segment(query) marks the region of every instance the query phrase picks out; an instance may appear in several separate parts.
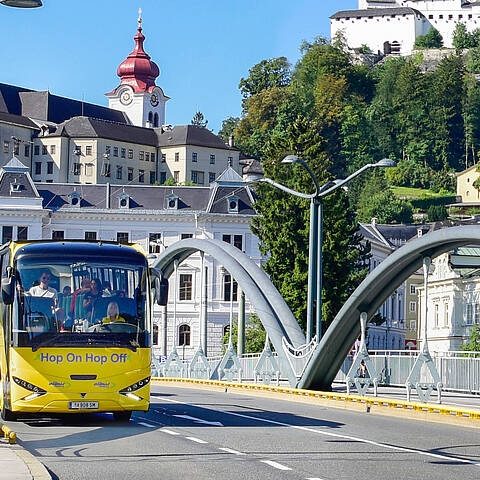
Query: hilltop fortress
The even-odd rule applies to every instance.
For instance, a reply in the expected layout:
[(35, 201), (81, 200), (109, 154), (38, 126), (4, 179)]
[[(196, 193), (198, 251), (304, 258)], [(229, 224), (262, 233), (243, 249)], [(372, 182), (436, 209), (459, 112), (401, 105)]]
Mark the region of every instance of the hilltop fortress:
[(359, 0), (358, 10), (350, 10), (340, 11), (331, 16), (331, 39), (335, 38), (337, 32), (342, 32), (351, 48), (356, 49), (366, 45), (373, 53), (387, 54), (410, 55), (414, 47), (415, 39), (420, 35), (425, 35), (433, 27), (439, 31), (443, 38), (445, 47), (452, 47), (453, 36), (457, 23), (465, 23), (469, 32), (480, 27), (480, 1), (463, 0)]

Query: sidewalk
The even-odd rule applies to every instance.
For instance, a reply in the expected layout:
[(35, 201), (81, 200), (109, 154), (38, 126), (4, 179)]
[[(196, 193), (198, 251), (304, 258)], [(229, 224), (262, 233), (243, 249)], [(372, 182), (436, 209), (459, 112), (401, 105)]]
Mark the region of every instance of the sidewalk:
[(19, 445), (9, 445), (5, 440), (0, 440), (0, 480), (51, 480), (51, 476), (46, 469), (43, 464), (38, 461), (35, 457)]

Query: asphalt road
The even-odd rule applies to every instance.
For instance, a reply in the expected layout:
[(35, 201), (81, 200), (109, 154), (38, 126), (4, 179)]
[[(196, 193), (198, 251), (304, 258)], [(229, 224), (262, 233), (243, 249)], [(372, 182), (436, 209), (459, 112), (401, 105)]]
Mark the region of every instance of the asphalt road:
[(447, 479), (478, 480), (480, 476), (480, 430), (380, 416), (370, 414), (274, 399), (205, 390), (154, 385), (152, 389), (152, 402), (150, 412), (144, 414), (136, 413), (128, 424), (115, 423), (112, 416), (107, 414), (73, 415), (61, 418), (27, 419), (13, 424), (21, 444), (43, 462), (55, 478), (66, 480), (179, 479), (183, 480), (242, 479), (312, 479), (317, 480), (360, 479)]

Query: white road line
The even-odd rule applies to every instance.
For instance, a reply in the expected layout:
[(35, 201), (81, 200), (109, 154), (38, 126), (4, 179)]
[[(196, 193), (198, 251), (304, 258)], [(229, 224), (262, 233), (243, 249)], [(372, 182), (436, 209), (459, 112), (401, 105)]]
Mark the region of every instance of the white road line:
[(269, 465), (279, 470), (285, 470), (283, 471), (291, 470), (293, 469), (273, 461), (269, 460), (261, 460), (261, 462)]
[(246, 455), (245, 453), (241, 452), (231, 449), (224, 447), (219, 447), (219, 450), (226, 451), (224, 452), (231, 453), (237, 455)]
[(162, 429), (161, 430), (161, 431), (171, 435), (177, 436), (175, 435), (179, 435), (181, 434), (164, 428)]
[(318, 477), (311, 477), (313, 478), (308, 478), (305, 480), (324, 480)]
[(140, 425), (151, 428), (157, 428), (155, 427), (157, 426), (153, 425), (143, 422), (137, 422), (138, 425)]
[(185, 437), (185, 438), (195, 442), (198, 443), (203, 444), (207, 444), (208, 442), (195, 437)]
[[(469, 464), (475, 466), (480, 467), (480, 462), (476, 462), (458, 457), (436, 454), (425, 451), (391, 445), (348, 435), (334, 433), (307, 427), (295, 425), (243, 414), (225, 411), (217, 410), (201, 406), (202, 409), (207, 409), (227, 415), (230, 415), (245, 418), (251, 420), (292, 428), (317, 434), (332, 437), (346, 439), (377, 446), (382, 448), (436, 458), (449, 461), (455, 461), (459, 463)], [(164, 398), (161, 400), (194, 407), (196, 405)]]

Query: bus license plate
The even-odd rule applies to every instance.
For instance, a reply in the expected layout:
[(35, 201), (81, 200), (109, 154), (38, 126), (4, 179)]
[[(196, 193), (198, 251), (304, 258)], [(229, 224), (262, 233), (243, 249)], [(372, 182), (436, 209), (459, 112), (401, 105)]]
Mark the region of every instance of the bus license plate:
[(69, 409), (98, 409), (98, 402), (86, 402), (79, 401), (75, 402), (69, 402)]

